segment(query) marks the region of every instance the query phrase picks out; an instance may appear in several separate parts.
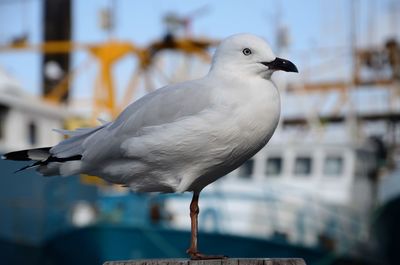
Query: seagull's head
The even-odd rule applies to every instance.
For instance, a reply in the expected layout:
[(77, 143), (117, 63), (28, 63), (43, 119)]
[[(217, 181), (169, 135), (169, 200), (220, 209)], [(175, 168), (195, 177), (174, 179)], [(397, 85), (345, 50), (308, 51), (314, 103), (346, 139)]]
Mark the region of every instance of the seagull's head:
[(257, 36), (250, 34), (237, 34), (223, 40), (218, 47), (214, 55), (211, 71), (217, 71), (230, 72), (234, 74), (243, 74), (258, 75), (269, 80), (273, 72), (280, 70), (288, 72), (298, 72), (297, 68), (293, 63), (288, 60), (276, 57), (269, 45), (265, 40)]

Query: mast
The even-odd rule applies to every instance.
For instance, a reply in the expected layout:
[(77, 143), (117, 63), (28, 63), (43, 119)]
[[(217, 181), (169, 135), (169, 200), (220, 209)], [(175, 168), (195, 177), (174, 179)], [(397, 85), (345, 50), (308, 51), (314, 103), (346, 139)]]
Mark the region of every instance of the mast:
[[(43, 42), (56, 41), (69, 41), (71, 38), (71, 0), (43, 0)], [(42, 92), (43, 96), (48, 95), (52, 90), (56, 88), (65, 75), (69, 72), (70, 62), (70, 53), (44, 53), (42, 60), (42, 81), (43, 87)], [(68, 99), (68, 89), (64, 89), (64, 93), (60, 99), (65, 103)], [(68, 80), (64, 85), (69, 86)]]
[(350, 28), (349, 35), (351, 54), (351, 75), (349, 84), (345, 87), (345, 91), (346, 103), (348, 107), (346, 118), (346, 125), (349, 135), (351, 138), (352, 142), (357, 141), (359, 134), (355, 107), (353, 103), (351, 91), (354, 90), (357, 83), (357, 74), (359, 70), (358, 67), (358, 62), (356, 57), (357, 41), (357, 27), (356, 29), (357, 21), (357, 0), (352, 0), (350, 3)]

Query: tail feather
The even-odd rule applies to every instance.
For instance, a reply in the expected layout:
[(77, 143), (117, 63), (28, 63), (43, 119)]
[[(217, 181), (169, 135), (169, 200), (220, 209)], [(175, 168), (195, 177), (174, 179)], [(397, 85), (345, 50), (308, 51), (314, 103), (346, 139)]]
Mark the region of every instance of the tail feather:
[[(25, 161), (36, 161), (29, 165), (23, 167), (16, 171), (15, 173), (31, 168), (40, 167), (44, 168), (51, 163), (60, 164), (66, 162), (72, 161), (81, 160), (82, 155), (76, 155), (68, 157), (64, 157), (60, 158), (52, 155), (50, 152), (51, 147), (46, 147), (42, 148), (30, 149), (7, 153), (2, 156), (2, 159), (8, 160)], [(51, 170), (54, 172), (54, 169)]]

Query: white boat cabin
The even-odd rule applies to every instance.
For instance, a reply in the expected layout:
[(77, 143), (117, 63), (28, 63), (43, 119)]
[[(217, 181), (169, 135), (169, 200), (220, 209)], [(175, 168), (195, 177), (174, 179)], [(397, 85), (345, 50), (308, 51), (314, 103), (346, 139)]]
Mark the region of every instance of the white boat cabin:
[[(376, 167), (373, 153), (368, 149), (347, 144), (299, 143), (282, 144), (272, 143), (229, 175), (206, 187), (200, 195), (200, 228), (210, 232), (216, 232), (263, 238), (282, 238), (292, 243), (303, 245), (318, 246), (326, 244), (340, 252), (350, 245), (367, 237), (367, 217), (372, 207), (374, 192), (374, 187), (371, 177)], [(187, 209), (191, 196), (173, 196), (167, 201), (166, 208), (173, 215), (171, 226), (180, 229), (189, 229), (187, 218)]]
[(62, 136), (52, 131), (55, 128), (63, 128), (65, 119), (68, 114), (64, 107), (49, 104), (40, 99), (29, 94), (22, 89), (18, 82), (13, 79), (0, 69), (0, 153), (16, 150), (38, 147), (52, 146), (62, 139)]

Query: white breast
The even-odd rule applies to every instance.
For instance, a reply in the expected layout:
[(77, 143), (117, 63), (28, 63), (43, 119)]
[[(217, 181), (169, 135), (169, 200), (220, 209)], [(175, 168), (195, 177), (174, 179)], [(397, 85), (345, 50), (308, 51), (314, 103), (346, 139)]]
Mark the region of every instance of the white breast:
[[(279, 94), (275, 86), (271, 82), (264, 80), (256, 80), (261, 82), (251, 86), (243, 87), (243, 91), (229, 91), (229, 94), (222, 94), (218, 95), (220, 99), (219, 106), (230, 113), (221, 124), (215, 124), (215, 130), (219, 132), (218, 146), (225, 146), (229, 151), (222, 152), (218, 155), (215, 151), (214, 163), (209, 166), (202, 167), (203, 171), (198, 171), (199, 174), (183, 179), (179, 189), (182, 190), (200, 190), (212, 182), (235, 169), (265, 146), (271, 137), (278, 123), (280, 114), (280, 101)], [(221, 92), (226, 93), (226, 91)]]

